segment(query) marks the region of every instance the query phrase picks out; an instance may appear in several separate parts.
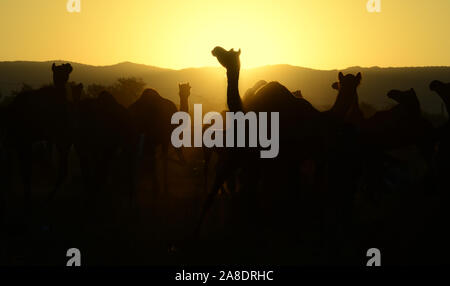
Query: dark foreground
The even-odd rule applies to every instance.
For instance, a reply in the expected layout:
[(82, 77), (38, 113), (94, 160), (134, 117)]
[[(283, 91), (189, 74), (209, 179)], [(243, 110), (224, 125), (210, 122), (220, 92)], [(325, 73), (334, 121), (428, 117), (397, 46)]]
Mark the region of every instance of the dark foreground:
[(71, 176), (53, 202), (47, 202), (47, 196), (56, 175), (56, 169), (38, 160), (34, 166), (32, 204), (31, 213), (24, 213), (23, 192), (16, 165), (13, 180), (13, 188), (5, 193), (5, 216), (0, 232), (0, 265), (65, 265), (67, 261), (66, 252), (69, 248), (79, 248), (82, 256), (82, 265), (98, 266), (217, 265), (349, 265), (364, 266), (368, 259), (366, 255), (367, 250), (374, 247), (381, 250), (383, 265), (424, 265), (445, 263), (449, 251), (448, 202), (444, 195), (430, 193), (424, 188), (401, 193), (382, 192), (375, 197), (362, 193), (356, 194), (351, 221), (344, 225), (337, 221), (333, 211), (332, 202), (324, 202), (320, 194), (304, 190), (298, 193), (298, 201), (275, 196), (270, 206), (258, 209), (253, 205), (254, 199), (239, 193), (233, 194), (223, 193), (216, 200), (199, 236), (194, 236), (194, 231), (205, 196), (201, 156), (190, 151), (188, 167), (169, 163), (170, 184), (168, 193), (151, 191), (151, 183), (141, 175), (136, 204), (130, 205), (126, 188), (120, 181), (119, 169), (113, 170), (107, 186), (96, 194), (85, 194), (76, 156), (71, 156)]

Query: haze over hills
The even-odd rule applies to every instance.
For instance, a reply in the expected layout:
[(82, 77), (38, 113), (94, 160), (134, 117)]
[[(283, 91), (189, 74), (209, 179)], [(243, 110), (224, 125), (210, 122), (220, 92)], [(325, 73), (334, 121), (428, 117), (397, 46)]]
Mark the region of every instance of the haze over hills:
[[(202, 103), (204, 110), (221, 110), (225, 108), (226, 98), (226, 73), (222, 67), (214, 67), (192, 68), (177, 70), (167, 69), (127, 62), (109, 66), (97, 66), (75, 63), (71, 63), (74, 69), (70, 81), (81, 82), (86, 86), (93, 83), (109, 85), (120, 77), (135, 77), (142, 78), (149, 87), (155, 88), (161, 95), (178, 103), (178, 83), (189, 82), (192, 87), (190, 104)], [(423, 111), (440, 114), (442, 110), (442, 103), (439, 97), (428, 89), (429, 83), (435, 79), (450, 82), (450, 67), (421, 67), (387, 68), (372, 67), (368, 68), (356, 67), (351, 67), (341, 71), (345, 73), (362, 72), (362, 82), (358, 91), (361, 102), (369, 103), (379, 110), (391, 106), (394, 102), (385, 96), (390, 89), (404, 89), (415, 88), (422, 105)], [(337, 80), (338, 70), (319, 70), (287, 65), (271, 65), (241, 71), (240, 90), (242, 96), (248, 88), (261, 79), (268, 81), (278, 81), (293, 91), (300, 89), (304, 97), (317, 107), (321, 109), (332, 104), (337, 93), (331, 88), (331, 84)], [(23, 82), (36, 88), (52, 81), (51, 67), (52, 63), (60, 63), (64, 61), (29, 62), (25, 60), (14, 62), (0, 62), (0, 89), (3, 95), (9, 95), (11, 91), (19, 89)]]

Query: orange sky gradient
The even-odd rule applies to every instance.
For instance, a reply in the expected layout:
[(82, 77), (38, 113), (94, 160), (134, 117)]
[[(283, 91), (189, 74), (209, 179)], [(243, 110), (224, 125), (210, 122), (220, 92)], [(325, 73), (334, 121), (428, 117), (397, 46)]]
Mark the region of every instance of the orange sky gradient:
[(209, 0), (129, 0), (125, 1), (81, 0), (81, 13), (69, 13), (66, 9), (67, 0), (0, 0), (0, 61), (24, 60), (41, 61), (58, 59), (96, 65), (109, 65), (127, 61), (175, 69), (206, 66), (218, 66), (217, 60), (211, 56), (210, 51), (216, 45), (242, 49), (242, 67), (247, 68), (273, 64), (288, 64), (320, 69), (340, 69), (352, 66), (439, 66), (450, 65), (450, 39), (448, 35), (450, 24), (450, 0), (425, 1), (421, 0), (381, 0), (382, 13), (369, 13), (366, 9), (366, 0), (280, 0), (276, 1), (256, 0), (229, 0), (225, 1)]

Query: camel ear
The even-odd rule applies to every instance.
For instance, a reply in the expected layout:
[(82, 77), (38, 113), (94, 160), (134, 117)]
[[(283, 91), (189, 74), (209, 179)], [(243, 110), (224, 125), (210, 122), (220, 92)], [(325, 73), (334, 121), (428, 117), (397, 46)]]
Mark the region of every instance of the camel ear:
[(84, 89), (82, 88), (84, 87), (82, 83), (78, 84), (78, 86), (80, 89)]
[(339, 90), (339, 82), (335, 82), (332, 84), (332, 88), (336, 90)]
[(239, 49), (238, 52), (238, 56), (242, 55), (241, 54), (241, 49)]
[(55, 63), (53, 63), (52, 66), (52, 71), (54, 72), (56, 67)]
[(343, 73), (341, 72), (340, 71), (338, 75), (339, 81), (343, 81), (344, 77)]
[(414, 95), (416, 95), (416, 93), (413, 87), (412, 89), (411, 87), (410, 92)]
[(356, 77), (356, 78), (358, 82), (359, 85), (360, 82), (362, 77), (360, 72), (359, 71)]
[(72, 66), (69, 64), (65, 64), (66, 70), (67, 68), (68, 73), (71, 73), (73, 70)]

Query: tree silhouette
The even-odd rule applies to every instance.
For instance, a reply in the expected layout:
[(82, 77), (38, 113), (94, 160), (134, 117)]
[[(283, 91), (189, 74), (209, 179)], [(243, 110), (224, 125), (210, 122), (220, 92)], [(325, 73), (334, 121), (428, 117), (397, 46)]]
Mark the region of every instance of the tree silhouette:
[(104, 91), (108, 91), (110, 87), (108, 87), (104, 85), (94, 83), (87, 86), (86, 92), (88, 96), (89, 97), (94, 98), (98, 97), (99, 94)]
[(131, 77), (125, 78), (118, 78), (116, 82), (111, 85), (107, 86), (99, 84), (92, 84), (87, 87), (87, 92), (88, 96), (95, 98), (102, 92), (106, 91), (112, 94), (117, 101), (117, 102), (126, 107), (127, 107), (136, 101), (139, 97), (145, 88), (146, 84), (141, 78)]

